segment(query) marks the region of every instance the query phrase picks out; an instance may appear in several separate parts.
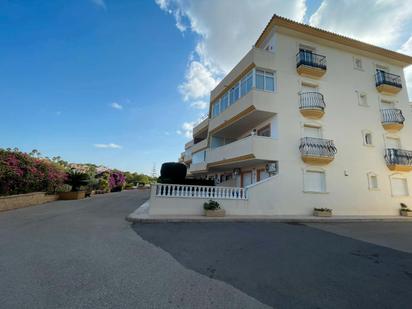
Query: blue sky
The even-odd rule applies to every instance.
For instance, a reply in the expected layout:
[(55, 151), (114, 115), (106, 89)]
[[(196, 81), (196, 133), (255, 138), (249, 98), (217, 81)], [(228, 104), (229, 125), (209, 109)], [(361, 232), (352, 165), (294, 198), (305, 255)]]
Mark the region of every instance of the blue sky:
[[(288, 1), (268, 0), (253, 4), (249, 1), (131, 0), (66, 0), (46, 1), (0, 0), (0, 103), (1, 107), (0, 130), (0, 148), (17, 147), (24, 151), (37, 149), (47, 156), (60, 156), (71, 162), (89, 162), (126, 170), (150, 173), (154, 162), (159, 170), (162, 162), (176, 160), (189, 136), (194, 124), (207, 109), (209, 91), (252, 45), (272, 14), (276, 13), (364, 40), (385, 47), (411, 53), (412, 5), (401, 7), (391, 0), (382, 6), (381, 1), (366, 0), (365, 9), (371, 10), (370, 26), (366, 27), (363, 15), (352, 14), (349, 23), (344, 10), (350, 11), (357, 1), (344, 0), (340, 1), (320, 0), (313, 1), (295, 0)], [(393, 20), (390, 25), (381, 22), (382, 18)], [(377, 27), (383, 27), (377, 36)]]

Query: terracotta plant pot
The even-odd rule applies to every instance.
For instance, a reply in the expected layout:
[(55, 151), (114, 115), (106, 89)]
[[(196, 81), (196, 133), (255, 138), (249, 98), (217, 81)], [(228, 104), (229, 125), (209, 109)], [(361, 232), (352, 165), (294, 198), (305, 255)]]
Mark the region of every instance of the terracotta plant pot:
[(400, 210), (400, 215), (403, 216), (408, 217), (412, 217), (412, 211), (410, 211)]
[(332, 215), (332, 211), (324, 211), (314, 210), (313, 215), (317, 217), (331, 217)]
[(225, 215), (225, 210), (223, 209), (219, 209), (215, 210), (205, 210), (205, 216), (208, 217), (224, 217)]
[(63, 192), (59, 193), (59, 199), (64, 200), (73, 200), (84, 199), (85, 197), (85, 191), (76, 191), (74, 192)]

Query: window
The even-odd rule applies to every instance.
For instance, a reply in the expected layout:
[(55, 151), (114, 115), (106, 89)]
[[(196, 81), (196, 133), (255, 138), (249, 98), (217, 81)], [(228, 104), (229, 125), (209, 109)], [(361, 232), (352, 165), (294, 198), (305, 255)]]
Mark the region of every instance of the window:
[(227, 109), (231, 105), (235, 103), (241, 97), (245, 95), (253, 89), (254, 83), (255, 78), (256, 88), (257, 89), (274, 92), (275, 90), (275, 73), (261, 70), (255, 70), (253, 69), (230, 89), (222, 95), (221, 99), (216, 101), (212, 109), (212, 117), (215, 117)]
[(252, 88), (253, 84), (253, 72), (251, 72), (245, 76), (241, 81), (241, 96), (243, 96), (247, 94)]
[(214, 102), (212, 109), (212, 116), (213, 118), (217, 116), (220, 112), (220, 104), (219, 100), (218, 100)]
[(221, 113), (226, 110), (229, 105), (229, 94), (227, 93), (225, 93), (222, 97), (220, 105), (220, 113)]
[(372, 132), (368, 131), (363, 131), (363, 144), (366, 146), (373, 146), (373, 137)]
[(394, 100), (382, 99), (380, 100), (381, 104), (381, 108), (384, 109), (391, 109), (395, 108), (395, 102)]
[(361, 106), (368, 106), (367, 94), (364, 92), (358, 92), (358, 104)]
[(321, 138), (322, 136), (321, 127), (317, 126), (308, 125), (304, 125), (304, 137)]
[(375, 66), (377, 71), (380, 71), (389, 72), (389, 68), (388, 67), (384, 65), (376, 64)]
[(271, 129), (270, 124), (262, 128), (257, 131), (257, 135), (260, 136), (270, 137), (271, 135)]
[(407, 196), (409, 195), (408, 188), (407, 178), (397, 177), (391, 177), (391, 182), (392, 196)]
[(230, 91), (230, 105), (234, 104), (239, 98), (240, 96), (240, 87), (238, 82)]
[(270, 91), (274, 91), (274, 75), (272, 72), (268, 72), (260, 70), (256, 70), (256, 88), (262, 90)]
[(206, 158), (206, 151), (204, 150), (193, 154), (192, 157), (192, 164), (195, 164), (204, 162)]
[(386, 148), (391, 149), (401, 149), (401, 146), (400, 139), (396, 137), (386, 137), (385, 141), (386, 147)]
[(304, 173), (304, 191), (307, 192), (315, 192), (322, 193), (326, 192), (326, 180), (325, 173), (324, 171), (306, 170)]
[(305, 93), (308, 92), (318, 92), (318, 86), (313, 84), (303, 83), (301, 85), (301, 92)]
[(378, 182), (378, 178), (376, 174), (374, 173), (368, 173), (368, 186), (369, 190), (377, 190), (379, 189)]
[(358, 57), (354, 57), (353, 59), (354, 63), (354, 68), (358, 70), (363, 70), (363, 68), (362, 59)]

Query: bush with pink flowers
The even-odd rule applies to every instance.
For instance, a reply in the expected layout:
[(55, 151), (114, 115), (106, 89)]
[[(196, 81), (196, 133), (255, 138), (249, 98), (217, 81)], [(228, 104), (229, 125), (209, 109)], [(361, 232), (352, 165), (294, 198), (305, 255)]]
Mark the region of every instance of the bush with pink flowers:
[(53, 192), (65, 182), (66, 174), (63, 167), (46, 159), (40, 158), (35, 158), (25, 153), (15, 150), (9, 150), (0, 149), (0, 195), (7, 195), (27, 193), (41, 191)]
[(126, 179), (123, 173), (119, 171), (111, 171), (109, 179), (109, 185), (112, 192), (119, 191), (121, 191), (122, 190), (125, 183)]

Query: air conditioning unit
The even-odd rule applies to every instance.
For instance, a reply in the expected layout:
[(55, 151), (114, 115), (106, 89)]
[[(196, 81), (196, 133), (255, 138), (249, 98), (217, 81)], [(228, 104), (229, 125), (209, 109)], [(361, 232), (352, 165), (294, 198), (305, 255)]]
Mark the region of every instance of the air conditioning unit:
[(274, 163), (270, 163), (266, 164), (265, 168), (266, 172), (270, 175), (274, 175), (278, 174), (278, 162), (272, 162)]

